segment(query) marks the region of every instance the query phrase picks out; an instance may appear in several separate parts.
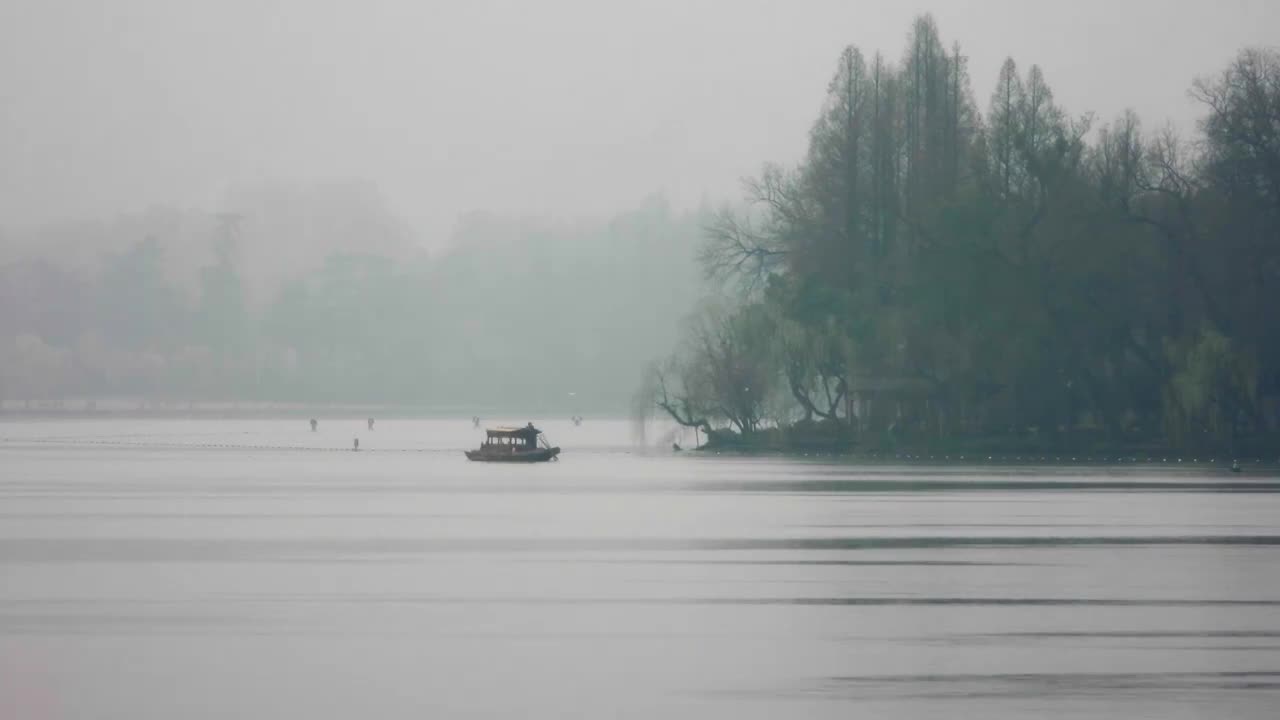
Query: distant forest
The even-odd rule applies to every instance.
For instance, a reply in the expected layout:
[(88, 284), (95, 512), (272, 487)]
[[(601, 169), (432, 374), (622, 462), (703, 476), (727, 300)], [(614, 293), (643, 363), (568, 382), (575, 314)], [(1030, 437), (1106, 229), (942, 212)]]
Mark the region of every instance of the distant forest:
[(977, 443), (996, 448), (1151, 445), (1231, 451), (1244, 441), (1265, 449), (1280, 427), (1280, 56), (1273, 50), (1244, 50), (1226, 67), (1191, 84), (1188, 92), (1203, 106), (1203, 118), (1192, 138), (1145, 125), (1131, 112), (1105, 122), (1059, 106), (1040, 68), (1005, 61), (989, 97), (975, 100), (961, 47), (945, 45), (932, 18), (924, 16), (910, 29), (905, 52), (897, 62), (850, 47), (840, 54), (802, 161), (794, 166), (769, 165), (746, 185), (744, 202), (721, 212), (709, 225), (700, 263), (730, 291), (689, 319), (675, 354), (650, 368), (639, 403), (727, 440), (793, 443), (824, 435), (866, 445)]
[(624, 412), (649, 356), (676, 341), (681, 318), (694, 308), (700, 282), (694, 256), (703, 222), (697, 214), (678, 214), (657, 197), (613, 218), (571, 222), (472, 214), (461, 219), (446, 249), (427, 254), (366, 186), (341, 184), (263, 188), (231, 194), (221, 212), (157, 209), (104, 222), (75, 223), (0, 236), (0, 362), (0, 398), (9, 410), (55, 408), (78, 411), (107, 397), (181, 408), (206, 401), (383, 404), (466, 413), (493, 411)]

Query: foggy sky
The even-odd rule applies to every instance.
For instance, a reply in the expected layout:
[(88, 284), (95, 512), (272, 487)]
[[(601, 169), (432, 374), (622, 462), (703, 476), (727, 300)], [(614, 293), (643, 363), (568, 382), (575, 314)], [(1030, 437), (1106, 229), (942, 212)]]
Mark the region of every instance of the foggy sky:
[(415, 0), (224, 0), (220, 2), (7, 0), (0, 2), (0, 228), (70, 217), (108, 216), (161, 203), (215, 209), (228, 187), (268, 182), (356, 179), (376, 182), (393, 207), (435, 245), (461, 213), (477, 209), (558, 216), (600, 214), (632, 205), (651, 192), (664, 192), (678, 207), (733, 198), (740, 177), (756, 172), (763, 161), (797, 161), (841, 47), (849, 43), (899, 59), (912, 17), (928, 10), (936, 16), (945, 42), (963, 44), (979, 106), (984, 111), (1001, 61), (1009, 54), (1024, 68), (1040, 63), (1060, 103), (1073, 113), (1092, 111), (1105, 120), (1132, 106), (1150, 127), (1169, 121), (1189, 131), (1198, 112), (1185, 93), (1194, 77), (1218, 71), (1243, 45), (1280, 45), (1280, 4), (1271, 0), (1077, 0), (1073, 2), (838, 0), (792, 2), (667, 0), (628, 3), (581, 0), (423, 2)]

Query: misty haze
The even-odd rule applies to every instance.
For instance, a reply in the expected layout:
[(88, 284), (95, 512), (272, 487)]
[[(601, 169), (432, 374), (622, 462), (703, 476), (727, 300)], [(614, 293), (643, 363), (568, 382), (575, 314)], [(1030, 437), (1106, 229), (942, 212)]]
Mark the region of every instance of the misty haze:
[(0, 718), (776, 717), (1273, 717), (1280, 694), (1280, 5), (1273, 2), (800, 0), (796, 2), (443, 2), (303, 0), (90, 3), (0, 0)]

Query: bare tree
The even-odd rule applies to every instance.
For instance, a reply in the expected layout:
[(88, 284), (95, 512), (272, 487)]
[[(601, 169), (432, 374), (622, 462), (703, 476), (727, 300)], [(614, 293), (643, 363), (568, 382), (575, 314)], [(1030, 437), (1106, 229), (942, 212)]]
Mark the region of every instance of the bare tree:
[(1213, 79), (1202, 78), (1193, 85), (1191, 96), (1209, 107), (1210, 113), (1201, 124), (1206, 138), (1207, 171), (1228, 190), (1254, 195), (1265, 201), (1274, 219), (1280, 219), (1280, 50), (1245, 49), (1221, 75)]
[(674, 356), (663, 363), (654, 364), (649, 370), (642, 393), (642, 402), (646, 399), (682, 426), (700, 429), (705, 433), (711, 433), (711, 416), (704, 400), (685, 384), (685, 375), (689, 370)]
[(796, 179), (776, 165), (767, 165), (759, 178), (744, 179), (745, 208), (737, 210), (726, 207), (721, 209), (704, 229), (706, 239), (699, 257), (707, 277), (724, 280), (739, 280), (751, 291), (760, 286), (768, 275), (778, 270), (792, 252), (791, 242), (799, 229), (806, 224), (806, 198)]

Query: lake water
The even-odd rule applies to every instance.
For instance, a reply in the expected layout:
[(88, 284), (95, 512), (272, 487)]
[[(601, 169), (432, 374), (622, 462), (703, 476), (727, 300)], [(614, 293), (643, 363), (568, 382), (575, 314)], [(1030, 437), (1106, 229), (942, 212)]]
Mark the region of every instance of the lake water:
[(1176, 465), (853, 464), (829, 459), (751, 459), (636, 452), (627, 422), (545, 423), (563, 461), (529, 467), (468, 463), (460, 452), (483, 436), (466, 421), (382, 419), (370, 433), (362, 419), (322, 419), (315, 434), (303, 420), (91, 420), (0, 423), (0, 718), (399, 718), (404, 717), (777, 718), (1275, 717), (1280, 701), (1280, 486), (1274, 469)]

